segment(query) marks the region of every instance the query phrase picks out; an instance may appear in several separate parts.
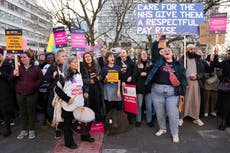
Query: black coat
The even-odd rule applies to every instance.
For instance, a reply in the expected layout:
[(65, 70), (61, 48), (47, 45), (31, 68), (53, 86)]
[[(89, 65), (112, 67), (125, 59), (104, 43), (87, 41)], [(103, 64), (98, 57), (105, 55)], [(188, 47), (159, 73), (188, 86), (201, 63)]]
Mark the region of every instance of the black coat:
[(0, 94), (1, 92), (0, 101), (0, 109), (2, 112), (5, 111), (12, 112), (14, 108), (14, 92), (11, 85), (9, 79), (8, 81), (10, 74), (11, 76), (12, 71), (12, 67), (10, 62), (8, 61), (10, 60), (5, 60), (0, 67)]
[[(116, 65), (120, 66), (121, 68), (121, 82), (123, 82), (127, 83), (127, 81), (128, 77), (133, 76), (134, 65), (135, 65), (131, 58), (128, 56), (126, 61), (124, 62), (127, 67), (126, 68), (125, 73), (122, 73), (122, 69), (124, 69), (124, 63), (123, 65), (122, 61), (120, 57), (118, 57), (116, 61)], [(133, 82), (133, 77), (132, 80)]]
[(136, 86), (136, 91), (138, 95), (138, 93), (143, 94), (150, 93), (151, 91), (151, 84), (145, 85), (145, 82), (147, 78), (147, 76), (144, 77), (140, 75), (142, 74), (140, 73), (144, 72), (149, 73), (149, 72), (152, 68), (152, 64), (149, 60), (148, 63), (147, 61), (145, 65), (142, 61), (139, 65), (138, 63), (135, 65), (133, 77), (133, 81)]

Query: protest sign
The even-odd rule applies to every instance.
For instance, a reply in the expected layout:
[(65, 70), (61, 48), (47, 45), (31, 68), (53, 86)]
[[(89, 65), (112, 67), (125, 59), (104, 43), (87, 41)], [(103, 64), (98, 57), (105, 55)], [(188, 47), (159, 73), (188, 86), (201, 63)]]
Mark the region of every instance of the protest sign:
[(137, 34), (156, 34), (160, 32), (163, 32), (164, 34), (179, 35), (193, 35), (197, 34), (198, 35), (199, 30), (198, 32), (199, 24), (200, 24), (204, 22), (204, 16), (203, 9), (204, 7), (202, 3), (177, 3), (174, 2), (170, 3), (141, 3), (137, 4), (136, 11), (136, 26)]
[[(219, 34), (217, 37), (217, 34), (211, 34), (209, 30), (210, 28), (209, 29), (209, 24), (201, 24), (200, 27), (200, 38), (199, 40), (200, 44), (206, 44), (204, 45), (209, 44), (213, 45), (218, 44), (224, 44), (225, 40), (225, 34)], [(218, 40), (217, 38), (218, 36)]]
[(227, 33), (226, 32), (227, 26), (227, 13), (214, 13), (210, 15), (210, 33), (221, 34)]
[(108, 82), (113, 83), (114, 82), (118, 82), (119, 78), (119, 73), (117, 71), (109, 70), (107, 74), (107, 78), (108, 76), (107, 81)]
[(123, 91), (124, 107), (125, 111), (128, 112), (136, 114), (138, 114), (137, 100), (136, 95), (136, 86), (134, 85), (126, 84), (124, 89)]
[(20, 29), (7, 29), (5, 30), (6, 40), (6, 49), (8, 53), (19, 54), (23, 52), (23, 43), (22, 30)]
[(87, 52), (88, 44), (87, 46), (87, 41), (85, 37), (85, 33), (84, 30), (76, 28), (72, 28), (71, 31), (71, 43), (72, 51), (84, 53), (86, 50)]
[(102, 57), (102, 49), (101, 51), (102, 47), (98, 45), (95, 46), (93, 46), (92, 49), (95, 57), (97, 58)]
[(49, 40), (46, 51), (49, 52), (53, 52), (54, 50), (54, 52), (58, 50), (56, 47), (54, 40), (54, 34), (50, 34)]
[(64, 27), (56, 27), (58, 28), (53, 28), (54, 40), (57, 48), (67, 47), (67, 39), (65, 29)]
[(27, 39), (23, 38), (23, 51), (26, 51), (27, 47)]

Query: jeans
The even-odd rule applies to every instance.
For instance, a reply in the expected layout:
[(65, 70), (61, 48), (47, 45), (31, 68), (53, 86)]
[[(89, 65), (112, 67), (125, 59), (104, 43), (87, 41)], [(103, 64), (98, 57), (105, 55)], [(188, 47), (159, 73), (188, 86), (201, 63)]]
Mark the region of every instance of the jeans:
[(166, 130), (166, 112), (169, 119), (169, 123), (170, 129), (172, 135), (177, 135), (179, 131), (179, 126), (178, 128), (179, 120), (179, 113), (178, 106), (179, 96), (176, 96), (174, 92), (174, 87), (170, 85), (168, 85), (154, 84), (151, 90), (152, 98), (154, 106), (156, 113), (157, 118), (160, 129), (165, 130)]
[(142, 106), (144, 97), (145, 95), (146, 110), (146, 120), (148, 123), (152, 122), (152, 117), (153, 113), (152, 112), (152, 104), (151, 93), (147, 93), (149, 94), (137, 94), (138, 106), (138, 114), (136, 116), (136, 120), (137, 122), (141, 122), (142, 110)]

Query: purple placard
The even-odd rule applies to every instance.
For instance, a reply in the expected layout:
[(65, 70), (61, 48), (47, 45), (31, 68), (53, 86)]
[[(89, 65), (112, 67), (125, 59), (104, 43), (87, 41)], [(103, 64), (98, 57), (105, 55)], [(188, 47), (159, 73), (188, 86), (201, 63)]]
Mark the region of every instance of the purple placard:
[(64, 27), (56, 27), (58, 28), (53, 28), (54, 38), (55, 43), (57, 48), (67, 47), (67, 39), (65, 29)]
[(224, 34), (226, 33), (227, 25), (227, 13), (214, 13), (210, 15), (210, 33), (220, 34)]
[(76, 28), (72, 28), (71, 31), (71, 41), (72, 51), (78, 52), (77, 51), (81, 52), (85, 52), (86, 51), (88, 47), (86, 37), (85, 39), (85, 34), (84, 30)]
[(94, 55), (96, 58), (102, 57), (102, 50), (101, 52), (102, 47), (98, 45), (92, 47)]

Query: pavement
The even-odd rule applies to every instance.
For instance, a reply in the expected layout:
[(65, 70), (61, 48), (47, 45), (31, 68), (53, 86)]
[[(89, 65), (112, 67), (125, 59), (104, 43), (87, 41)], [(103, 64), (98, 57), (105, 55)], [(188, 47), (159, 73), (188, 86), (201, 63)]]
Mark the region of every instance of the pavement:
[[(44, 126), (39, 121), (36, 125), (36, 138), (32, 140), (25, 138), (22, 140), (17, 140), (16, 138), (19, 133), (19, 124), (17, 121), (15, 126), (12, 127), (13, 134), (7, 138), (3, 138), (0, 134), (0, 153), (53, 153), (58, 151), (61, 153), (73, 153), (100, 153), (98, 152), (107, 153), (230, 153), (230, 128), (228, 128), (224, 131), (217, 130), (218, 120), (217, 118), (210, 117), (206, 118), (200, 118), (205, 124), (203, 127), (193, 124), (191, 119), (186, 119), (183, 125), (180, 129), (180, 142), (177, 144), (173, 143), (168, 129), (168, 133), (160, 137), (154, 136), (158, 129), (156, 120), (154, 128), (149, 128), (143, 120), (142, 125), (138, 128), (131, 124), (129, 131), (121, 134), (110, 136), (105, 135), (101, 134), (93, 134), (92, 136), (96, 139), (96, 143), (80, 142), (79, 135), (75, 136), (75, 140), (79, 147), (75, 150), (66, 150), (63, 144), (63, 138), (58, 140), (54, 138), (54, 130), (48, 126)], [(0, 131), (2, 131), (2, 127), (0, 125)]]

